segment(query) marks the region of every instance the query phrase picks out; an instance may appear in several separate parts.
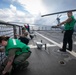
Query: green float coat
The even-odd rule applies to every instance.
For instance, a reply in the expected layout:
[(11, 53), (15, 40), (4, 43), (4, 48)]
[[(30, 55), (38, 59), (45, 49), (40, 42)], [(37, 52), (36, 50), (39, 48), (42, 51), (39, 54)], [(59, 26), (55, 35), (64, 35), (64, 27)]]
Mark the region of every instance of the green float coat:
[(6, 51), (6, 55), (8, 55), (9, 51), (9, 50), (14, 49), (18, 49), (16, 48), (20, 49), (16, 52), (16, 55), (19, 55), (25, 52), (29, 52), (30, 49), (29, 46), (28, 46), (25, 44), (21, 42), (19, 41), (21, 40), (15, 39), (9, 39), (7, 42), (7, 46), (5, 47)]
[(73, 30), (74, 28), (74, 27), (76, 20), (75, 21), (74, 16), (71, 16), (72, 20), (71, 22), (64, 24), (65, 28), (65, 30)]

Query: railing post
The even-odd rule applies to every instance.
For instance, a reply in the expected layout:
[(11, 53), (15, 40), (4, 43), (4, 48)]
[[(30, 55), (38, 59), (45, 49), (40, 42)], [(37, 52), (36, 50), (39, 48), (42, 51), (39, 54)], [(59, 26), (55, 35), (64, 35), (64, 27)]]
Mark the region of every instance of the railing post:
[(20, 25), (19, 27), (19, 34), (20, 36), (22, 34), (22, 30)]
[(13, 25), (13, 26), (14, 38), (17, 38), (16, 34), (15, 36), (17, 29), (16, 31), (16, 26)]

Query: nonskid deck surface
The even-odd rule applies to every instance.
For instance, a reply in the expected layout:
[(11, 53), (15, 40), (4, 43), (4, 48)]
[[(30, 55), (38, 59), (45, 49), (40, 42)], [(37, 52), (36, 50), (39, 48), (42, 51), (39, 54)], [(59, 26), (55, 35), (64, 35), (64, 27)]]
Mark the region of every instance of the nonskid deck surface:
[[(76, 43), (75, 39), (76, 41), (76, 37), (74, 34), (73, 37), (73, 42), (74, 40), (73, 45), (73, 52), (67, 52), (69, 51), (65, 52), (61, 52), (57, 49), (61, 48), (62, 45), (63, 35), (61, 32), (57, 32), (45, 31), (39, 31), (34, 33), (37, 35), (31, 40), (30, 39), (29, 45), (31, 49), (32, 52), (30, 57), (28, 59), (29, 63), (30, 63), (27, 69), (24, 70), (19, 72), (14, 73), (13, 75), (76, 75), (76, 58), (75, 54), (76, 50), (75, 51), (76, 47)], [(45, 47), (43, 45), (42, 49), (37, 49), (36, 41), (37, 42), (39, 42), (42, 41), (42, 43), (46, 44), (47, 46), (45, 51)]]

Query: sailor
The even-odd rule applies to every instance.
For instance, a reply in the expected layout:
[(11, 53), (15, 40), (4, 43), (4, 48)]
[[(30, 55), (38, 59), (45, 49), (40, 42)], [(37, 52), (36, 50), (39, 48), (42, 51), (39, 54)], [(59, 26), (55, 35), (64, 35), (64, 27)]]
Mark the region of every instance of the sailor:
[[(2, 73), (4, 75), (10, 70), (11, 66), (14, 68), (24, 68), (28, 66), (29, 62), (25, 60), (30, 57), (31, 52), (29, 46), (28, 46), (20, 41), (21, 40), (16, 39), (12, 39), (6, 36), (0, 36), (0, 45), (4, 46), (5, 48), (5, 50), (1, 49), (0, 51), (3, 51), (1, 50), (5, 51), (6, 57), (7, 55), (7, 60), (5, 61), (4, 62), (2, 65), (3, 70)], [(0, 66), (0, 68), (1, 68), (1, 67)]]

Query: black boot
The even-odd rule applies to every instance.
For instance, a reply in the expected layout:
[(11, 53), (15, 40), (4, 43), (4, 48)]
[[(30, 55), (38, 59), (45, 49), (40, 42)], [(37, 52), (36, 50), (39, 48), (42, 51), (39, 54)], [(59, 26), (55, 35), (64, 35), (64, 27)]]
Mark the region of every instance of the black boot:
[(67, 50), (72, 51), (72, 49), (66, 48)]
[(60, 51), (65, 52), (67, 51), (63, 49), (59, 49)]
[(29, 63), (30, 62), (27, 61), (23, 62), (20, 66), (20, 70), (27, 69), (27, 68), (29, 64)]

